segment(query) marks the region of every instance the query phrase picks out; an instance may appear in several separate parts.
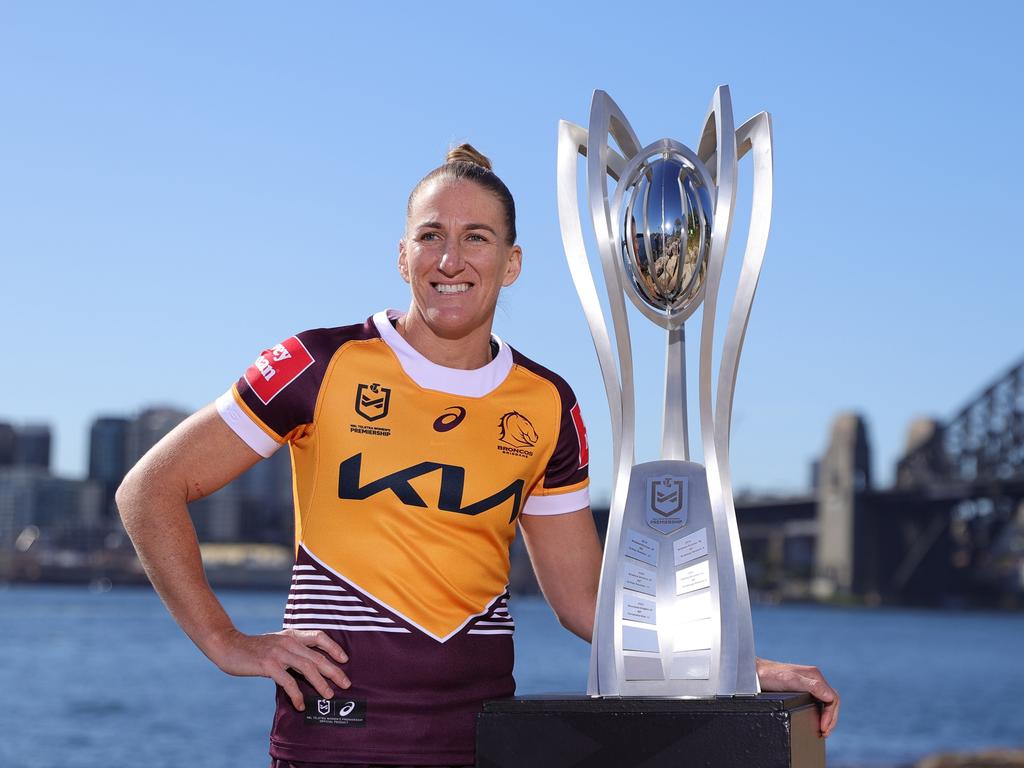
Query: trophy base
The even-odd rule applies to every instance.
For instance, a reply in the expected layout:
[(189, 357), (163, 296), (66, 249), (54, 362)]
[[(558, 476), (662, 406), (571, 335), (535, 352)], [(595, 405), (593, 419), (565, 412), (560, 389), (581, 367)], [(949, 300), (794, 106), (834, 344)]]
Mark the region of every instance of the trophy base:
[(486, 702), (477, 719), (477, 768), (517, 767), (550, 768), (642, 765), (646, 768), (662, 768), (698, 765), (756, 768), (817, 768), (825, 766), (825, 741), (818, 733), (819, 709), (814, 699), (806, 693), (768, 693), (755, 696), (695, 699), (649, 698), (599, 698), (559, 695), (526, 696)]

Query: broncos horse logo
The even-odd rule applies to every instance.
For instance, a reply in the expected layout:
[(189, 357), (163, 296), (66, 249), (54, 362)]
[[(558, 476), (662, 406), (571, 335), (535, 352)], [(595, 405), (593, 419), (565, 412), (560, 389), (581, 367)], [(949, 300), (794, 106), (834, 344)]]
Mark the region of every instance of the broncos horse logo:
[(501, 418), (499, 424), (499, 442), (515, 448), (529, 448), (535, 446), (539, 438), (537, 431), (527, 417), (515, 410), (504, 414)]

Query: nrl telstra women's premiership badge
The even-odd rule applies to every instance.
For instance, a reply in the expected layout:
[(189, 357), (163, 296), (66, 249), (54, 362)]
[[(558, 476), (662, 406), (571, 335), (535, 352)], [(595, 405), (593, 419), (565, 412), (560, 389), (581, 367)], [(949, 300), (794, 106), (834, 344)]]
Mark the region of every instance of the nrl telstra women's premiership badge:
[(660, 533), (671, 533), (686, 524), (687, 520), (688, 478), (668, 475), (660, 478), (650, 478), (647, 482), (648, 491), (647, 495), (648, 501), (646, 523)]

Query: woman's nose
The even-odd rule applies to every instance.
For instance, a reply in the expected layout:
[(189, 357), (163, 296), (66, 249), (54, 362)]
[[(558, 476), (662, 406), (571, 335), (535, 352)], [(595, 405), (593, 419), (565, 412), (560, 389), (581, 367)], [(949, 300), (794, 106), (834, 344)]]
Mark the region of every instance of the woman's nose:
[(441, 272), (448, 276), (453, 276), (461, 271), (464, 267), (460, 246), (456, 241), (449, 241), (442, 256), (438, 267)]

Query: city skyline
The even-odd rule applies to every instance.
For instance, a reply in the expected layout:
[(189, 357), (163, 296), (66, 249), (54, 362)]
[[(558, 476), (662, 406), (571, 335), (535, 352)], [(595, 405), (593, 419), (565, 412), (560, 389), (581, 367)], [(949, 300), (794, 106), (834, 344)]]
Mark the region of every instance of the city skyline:
[[(99, 416), (92, 421), (88, 435), (88, 474), (72, 478), (51, 471), (48, 429), (39, 425), (24, 429), (0, 422), (0, 549), (7, 553), (0, 560), (0, 579), (9, 578), (10, 560), (30, 552), (40, 563), (67, 556), (75, 568), (94, 558), (120, 558), (134, 563), (133, 551), (125, 536), (115, 502), (115, 492), (128, 469), (157, 442), (188, 416), (187, 411), (156, 407), (121, 417)], [(212, 494), (189, 503), (189, 511), (199, 540), (205, 543), (244, 542), (290, 546), (293, 538), (291, 463), (285, 450), (249, 469)]]
[[(387, 10), (314, 4), (286, 11), (248, 5), (89, 8), (7, 4), (0, 27), (0, 90), (4, 95), (5, 139), (0, 149), (0, 244), (5, 292), (0, 318), (12, 345), (0, 390), (0, 421), (53, 423), (55, 471), (80, 477), (85, 471), (87, 424), (97, 414), (133, 414), (153, 402), (193, 411), (224, 392), (261, 351), (302, 329), (360, 322), (383, 306), (407, 307), (409, 291), (394, 268), (408, 190), (452, 145), (468, 139), (488, 156), (517, 199), (525, 271), (500, 301), (494, 330), (517, 349), (565, 377), (579, 396), (592, 447), (592, 479), (597, 496), (610, 485), (610, 425), (601, 377), (562, 253), (555, 202), (555, 147), (558, 119), (585, 124), (594, 88), (611, 93), (645, 143), (667, 135), (692, 145), (715, 86), (730, 84), (738, 121), (764, 109), (773, 114), (776, 182), (771, 236), (739, 370), (731, 458), (736, 489), (790, 490), (808, 487), (809, 464), (824, 448), (836, 412), (863, 412), (875, 450), (874, 477), (888, 485), (911, 420), (921, 414), (947, 419), (1021, 356), (1018, 286), (1024, 279), (1013, 217), (1020, 205), (1024, 157), (979, 140), (1018, 122), (1023, 107), (1011, 98), (1022, 62), (1015, 39), (1024, 8), (994, 5), (967, 17), (942, 4), (918, 8), (867, 3), (855, 7), (737, 3), (729, 11), (652, 2), (645, 18), (681, 19), (701, 32), (648, 48), (642, 63), (625, 58), (606, 28), (613, 6), (584, 15), (556, 6), (518, 11), (463, 6), (472, 34), (453, 34), (459, 7), (410, 9), (399, 25)], [(655, 458), (659, 440), (664, 352), (661, 334), (643, 325), (637, 329), (639, 460)], [(741, 164), (738, 214), (723, 285), (734, 285), (749, 204), (749, 169)], [(695, 414), (694, 357), (691, 346), (690, 413)]]
[[(131, 413), (96, 413), (89, 422), (83, 441), (86, 447), (82, 457), (84, 465), (79, 472), (66, 472), (56, 465), (52, 450), (55, 434), (50, 423), (38, 421), (19, 423), (0, 418), (0, 466), (31, 466), (44, 470), (55, 478), (71, 480), (96, 480), (109, 486), (111, 496), (125, 473), (161, 438), (191, 414), (190, 410), (163, 403), (150, 403)], [(785, 491), (799, 494), (814, 491), (816, 484), (816, 465), (827, 449), (826, 440), (837, 421), (849, 415), (863, 416), (853, 411), (837, 411), (829, 425), (829, 430), (823, 438), (823, 450), (812, 456), (808, 464), (805, 484)], [(931, 428), (925, 419), (916, 423), (908, 422), (908, 441), (916, 445), (923, 435), (931, 434)], [(121, 440), (121, 455), (112, 458), (109, 445), (97, 440), (97, 431), (109, 431), (116, 442)], [(776, 494), (778, 489), (743, 488), (742, 494)], [(882, 485), (890, 485), (895, 479), (895, 466), (883, 471)], [(288, 446), (284, 445), (274, 456), (288, 455)], [(152, 423), (140, 430), (139, 423), (147, 421)], [(608, 500), (601, 497), (598, 489), (599, 503), (606, 504)], [(866, 434), (867, 445), (871, 445), (870, 432)]]

